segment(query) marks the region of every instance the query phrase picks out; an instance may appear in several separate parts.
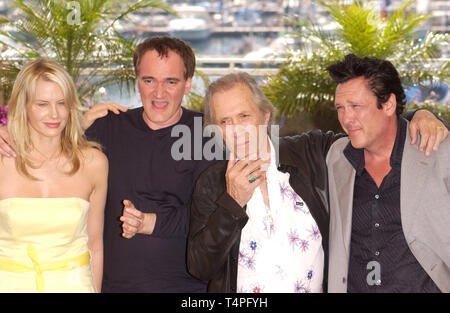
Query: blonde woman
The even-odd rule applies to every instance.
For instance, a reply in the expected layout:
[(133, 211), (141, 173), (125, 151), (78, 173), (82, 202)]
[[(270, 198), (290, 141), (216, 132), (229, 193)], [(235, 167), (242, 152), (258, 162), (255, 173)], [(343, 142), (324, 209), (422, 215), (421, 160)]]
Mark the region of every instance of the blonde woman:
[(80, 105), (72, 79), (63, 68), (54, 62), (46, 60), (36, 60), (27, 64), (19, 73), (14, 84), (9, 104), (8, 128), (11, 143), (15, 149), (17, 158), (0, 158), (0, 292), (99, 292), (101, 287), (103, 260), (103, 220), (107, 186), (108, 161), (98, 145), (85, 139), (80, 125), (82, 117)]

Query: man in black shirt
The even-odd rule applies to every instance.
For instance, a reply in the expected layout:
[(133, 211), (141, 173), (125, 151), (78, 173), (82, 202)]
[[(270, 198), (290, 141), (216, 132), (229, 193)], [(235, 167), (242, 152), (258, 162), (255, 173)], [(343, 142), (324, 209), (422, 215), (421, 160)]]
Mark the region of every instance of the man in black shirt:
[[(171, 135), (177, 126), (189, 130), (193, 135), (198, 128), (194, 120), (201, 120), (201, 114), (180, 108), (183, 96), (189, 92), (195, 65), (195, 58), (191, 50), (184, 42), (168, 37), (158, 37), (147, 40), (137, 48), (134, 62), (143, 108), (134, 109), (117, 116), (111, 114), (106, 116), (109, 108), (117, 113), (121, 108), (113, 104), (96, 106), (85, 115), (84, 128), (89, 127), (93, 121), (102, 116), (87, 131), (88, 138), (101, 142), (109, 159), (109, 187), (105, 212), (104, 269), (103, 292), (186, 292), (205, 291), (206, 287), (204, 283), (192, 278), (186, 271), (185, 250), (191, 195), (194, 183), (200, 172), (212, 163), (196, 155), (197, 147), (194, 140), (193, 158), (178, 161), (172, 154), (172, 149), (178, 138)], [(6, 129), (0, 127), (0, 154), (13, 155), (13, 151), (9, 145)]]
[[(349, 54), (344, 60), (327, 68), (337, 85), (335, 103), (340, 123), (349, 137), (338, 140), (333, 144), (327, 157), (330, 193), (330, 258), (328, 291), (336, 292), (450, 292), (450, 233), (448, 229), (450, 222), (450, 141), (448, 137), (441, 143), (439, 151), (426, 158), (415, 146), (405, 143), (408, 136), (407, 122), (400, 115), (403, 110), (405, 97), (398, 73), (390, 62), (370, 57), (360, 58)], [(442, 129), (441, 136), (445, 136), (446, 130)]]
[(143, 106), (118, 115), (110, 114), (103, 118), (97, 119), (99, 112), (88, 112), (86, 118), (88, 127), (89, 121), (96, 120), (86, 131), (87, 137), (101, 143), (109, 160), (109, 173), (107, 201), (105, 211), (104, 242), (104, 270), (102, 292), (206, 292), (206, 284), (187, 274), (185, 254), (189, 220), (189, 209), (193, 187), (197, 177), (211, 163), (203, 158), (199, 160), (195, 158), (176, 160), (172, 154), (172, 146), (179, 138), (171, 134), (176, 126), (187, 126), (194, 136), (194, 121), (200, 123), (202, 114), (182, 108), (181, 104), (183, 96), (189, 93), (195, 66), (195, 58), (191, 49), (184, 41), (171, 37), (154, 37), (146, 40), (137, 47), (134, 58), (134, 65)]

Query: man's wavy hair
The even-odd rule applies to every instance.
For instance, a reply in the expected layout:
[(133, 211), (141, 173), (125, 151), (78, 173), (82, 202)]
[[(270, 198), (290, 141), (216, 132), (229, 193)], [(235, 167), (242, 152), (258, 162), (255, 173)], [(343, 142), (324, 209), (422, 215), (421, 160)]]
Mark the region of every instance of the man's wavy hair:
[(196, 62), (195, 55), (192, 49), (189, 44), (182, 40), (175, 37), (167, 36), (157, 36), (148, 38), (138, 45), (135, 51), (133, 59), (133, 63), (135, 71), (136, 76), (138, 76), (140, 71), (140, 66), (141, 60), (145, 53), (152, 50), (156, 50), (161, 58), (164, 57), (168, 57), (169, 50), (178, 54), (182, 59), (185, 67), (184, 72), (184, 79), (192, 78), (194, 74)]
[(93, 147), (100, 149), (100, 145), (94, 142), (88, 141), (85, 137), (81, 126), (82, 116), (82, 109), (77, 94), (75, 86), (72, 79), (62, 66), (53, 61), (42, 59), (37, 59), (26, 64), (16, 77), (8, 105), (8, 132), (17, 155), (15, 162), (16, 169), (21, 174), (33, 180), (38, 180), (28, 172), (28, 168), (35, 169), (39, 167), (32, 162), (30, 152), (35, 148), (30, 136), (30, 127), (28, 123), (27, 108), (32, 105), (35, 99), (36, 89), (36, 82), (40, 79), (57, 84), (63, 92), (65, 104), (68, 108), (69, 114), (67, 123), (61, 134), (61, 150), (64, 156), (68, 157), (68, 162), (73, 167), (65, 174), (70, 175), (74, 174), (80, 169), (82, 157), (81, 154), (83, 149)]
[(397, 71), (391, 62), (373, 57), (368, 57), (360, 58), (352, 54), (348, 54), (343, 61), (340, 61), (331, 65), (326, 68), (333, 80), (338, 84), (344, 83), (349, 80), (360, 77), (364, 77), (367, 79), (369, 87), (377, 98), (377, 106), (380, 110), (383, 104), (388, 100), (391, 94), (395, 95), (397, 104), (396, 109), (396, 114), (399, 115), (403, 112), (406, 102), (406, 98), (399, 75)]

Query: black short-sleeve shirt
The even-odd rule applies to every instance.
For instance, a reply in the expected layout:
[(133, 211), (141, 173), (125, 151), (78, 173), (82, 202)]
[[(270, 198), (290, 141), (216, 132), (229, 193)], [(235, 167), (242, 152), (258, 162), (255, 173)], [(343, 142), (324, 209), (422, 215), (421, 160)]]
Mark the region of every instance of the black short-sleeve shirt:
[[(172, 145), (181, 138), (172, 135), (172, 128), (186, 125), (192, 136), (200, 136), (198, 123), (202, 120), (202, 114), (184, 108), (180, 121), (174, 125), (158, 130), (151, 130), (143, 119), (143, 108), (139, 107), (117, 115), (110, 113), (105, 117), (97, 120), (86, 132), (87, 137), (100, 143), (103, 147), (109, 161), (108, 191), (105, 212), (104, 235), (104, 270), (102, 292), (206, 292), (206, 284), (190, 276), (186, 269), (186, 244), (189, 222), (189, 209), (193, 187), (198, 176), (211, 162), (204, 159), (196, 160), (175, 160), (172, 155)], [(157, 216), (154, 232), (151, 236), (138, 234), (129, 240), (122, 237), (122, 223), (119, 219), (123, 212), (123, 199), (131, 200), (137, 209), (144, 212), (154, 212)], [(194, 120), (198, 124), (194, 128)]]

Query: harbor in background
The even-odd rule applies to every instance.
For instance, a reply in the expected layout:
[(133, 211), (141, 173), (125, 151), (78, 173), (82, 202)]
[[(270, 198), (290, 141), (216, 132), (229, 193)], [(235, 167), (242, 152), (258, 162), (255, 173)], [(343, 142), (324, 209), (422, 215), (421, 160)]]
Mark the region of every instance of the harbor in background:
[[(306, 0), (217, 0), (209, 1), (189, 0), (171, 0), (171, 5), (179, 16), (174, 16), (160, 9), (154, 8), (147, 8), (131, 14), (125, 19), (117, 21), (116, 28), (123, 36), (135, 38), (139, 41), (151, 36), (169, 34), (189, 41), (197, 56), (198, 68), (212, 80), (228, 71), (237, 70), (245, 70), (256, 76), (274, 75), (282, 61), (281, 53), (290, 49), (296, 49), (302, 45), (301, 39), (288, 35), (293, 30), (292, 26), (285, 23), (284, 18), (288, 16), (313, 21), (325, 31), (333, 33), (337, 31), (337, 25), (329, 20), (321, 6), (314, 1)], [(418, 0), (415, 5), (415, 10), (424, 13), (431, 13), (433, 17), (428, 20), (421, 31), (450, 32), (450, 0)], [(103, 87), (106, 101), (115, 101), (127, 106), (140, 106), (140, 100), (135, 91), (129, 96), (127, 91), (116, 86)], [(376, 0), (371, 2), (379, 9), (380, 15), (397, 9), (402, 1), (398, 0)], [(9, 1), (0, 0), (0, 15), (15, 17), (16, 11), (8, 5)], [(0, 53), (5, 57), (14, 58), (16, 51), (0, 46)], [(450, 56), (450, 46), (446, 45), (442, 50), (442, 57), (447, 60)], [(200, 92), (204, 87), (198, 78), (194, 82), (199, 85)], [(0, 38), (7, 43), (14, 44), (7, 38)], [(351, 3), (351, 0), (339, 0), (344, 3)], [(8, 29), (12, 34), (15, 29)]]

